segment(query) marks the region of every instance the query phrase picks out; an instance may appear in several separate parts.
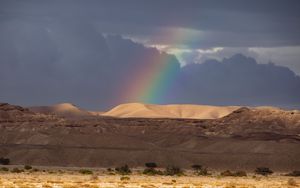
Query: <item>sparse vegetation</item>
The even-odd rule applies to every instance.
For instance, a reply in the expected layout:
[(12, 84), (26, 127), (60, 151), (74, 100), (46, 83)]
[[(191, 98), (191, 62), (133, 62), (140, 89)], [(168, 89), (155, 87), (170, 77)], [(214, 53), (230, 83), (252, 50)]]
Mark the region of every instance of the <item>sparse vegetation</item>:
[(166, 166), (165, 175), (175, 176), (173, 175), (179, 175), (177, 176), (183, 175), (183, 172), (180, 167), (174, 166), (168, 166), (167, 168)]
[(90, 175), (94, 173), (90, 170), (86, 169), (81, 169), (80, 171), (79, 169), (79, 173), (87, 175)]
[(0, 164), (3, 165), (9, 165), (10, 163), (10, 159), (6, 158), (0, 157)]
[(10, 170), (9, 169), (5, 167), (1, 167), (3, 168), (0, 168), (0, 171), (6, 172)]
[(300, 171), (294, 171), (292, 172), (287, 174), (287, 176), (291, 176), (298, 177), (300, 176)]
[(126, 165), (119, 167), (115, 168), (115, 171), (120, 174), (122, 175), (126, 175), (131, 174), (131, 171), (128, 165), (126, 163)]
[(256, 167), (255, 173), (260, 175), (267, 176), (273, 174), (273, 171), (266, 167), (258, 167), (257, 169)]
[(193, 169), (195, 173), (195, 174), (203, 176), (209, 175), (207, 168), (202, 166), (202, 165), (195, 164), (195, 165), (190, 166), (193, 168)]
[(25, 171), (23, 170), (18, 168), (14, 168), (10, 171), (13, 173), (20, 173)]
[(150, 175), (164, 175), (162, 174), (164, 173), (159, 170), (154, 169), (157, 167), (157, 164), (153, 162), (148, 162), (150, 163), (145, 163), (146, 169), (144, 169), (143, 174)]
[(25, 165), (24, 168), (26, 170), (31, 170), (32, 168), (33, 167), (29, 165)]
[(131, 177), (124, 176), (120, 177), (120, 180), (123, 181), (129, 181), (131, 179), (129, 178)]

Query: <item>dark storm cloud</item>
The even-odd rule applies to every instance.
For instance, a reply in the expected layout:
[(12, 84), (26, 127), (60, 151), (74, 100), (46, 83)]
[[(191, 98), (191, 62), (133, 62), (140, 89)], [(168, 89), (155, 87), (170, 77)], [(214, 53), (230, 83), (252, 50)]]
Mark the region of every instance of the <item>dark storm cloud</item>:
[[(126, 35), (135, 38), (143, 38), (157, 44), (185, 45), (189, 48), (224, 46), (239, 46), (246, 47), (300, 45), (299, 32), (299, 1), (193, 1), (189, 0), (181, 1), (142, 1), (138, 0), (116, 1), (112, 0), (102, 1), (84, 1), (70, 0), (64, 1), (0, 0), (0, 101), (4, 101), (24, 105), (34, 105), (49, 104), (61, 102), (71, 102), (86, 108), (97, 109), (104, 109), (126, 101), (120, 100), (127, 79), (138, 73), (133, 71), (135, 67), (146, 66), (155, 62), (147, 61), (147, 56), (160, 62), (164, 59), (171, 59), (176, 74), (175, 87), (171, 89), (172, 95), (164, 103), (234, 104), (245, 105), (275, 105), (286, 106), (299, 105), (300, 88), (299, 79), (291, 70), (271, 64), (261, 65), (256, 63), (254, 59), (249, 59), (239, 55), (221, 62), (217, 61), (207, 61), (202, 64), (189, 64), (181, 69), (176, 58), (165, 58), (169, 55), (116, 35), (109, 35), (105, 37), (102, 33)], [(181, 35), (169, 36), (179, 31)]]
[[(95, 29), (92, 25), (85, 22), (67, 22), (63, 21), (39, 24), (35, 21), (23, 21), (15, 20), (9, 22), (0, 28), (0, 86), (1, 90), (0, 95), (0, 100), (19, 104), (28, 105), (49, 104), (69, 101), (84, 107), (97, 109), (110, 107), (124, 101), (120, 101), (123, 92), (120, 88), (124, 88), (125, 82), (129, 76), (135, 74), (132, 70), (136, 67), (141, 65), (145, 66), (154, 62), (148, 61), (146, 57), (151, 57), (159, 61), (169, 55), (164, 53), (160, 53), (157, 49), (151, 48), (145, 48), (144, 46), (122, 38), (121, 36), (109, 36), (105, 37)], [(180, 67), (176, 57), (171, 63), (177, 65), (178, 72)]]
[(193, 29), (197, 31), (202, 31), (204, 34), (188, 42), (189, 46), (196, 48), (202, 47), (229, 46), (234, 47), (245, 46), (287, 46), (300, 45), (300, 40), (299, 36), (300, 28), (300, 1), (296, 0), (253, 0), (249, 1), (231, 0), (222, 1), (216, 0), (193, 0), (151, 1), (129, 0), (124, 1), (108, 0), (92, 0), (88, 1), (70, 0), (35, 1), (31, 0), (22, 1), (14, 0), (2, 0), (0, 8), (1, 19), (12, 18), (43, 20), (59, 19), (82, 20), (96, 24), (103, 32), (132, 35), (146, 38), (154, 43), (165, 43), (175, 45), (173, 40), (166, 40), (168, 33), (162, 34), (169, 28), (184, 28)]
[(177, 81), (180, 89), (176, 92), (180, 93), (178, 98), (183, 99), (182, 102), (187, 103), (192, 103), (226, 105), (273, 105), (289, 107), (297, 107), (300, 103), (300, 77), (295, 75), (296, 74), (286, 67), (277, 66), (272, 63), (266, 64), (257, 64), (256, 60), (240, 54), (237, 54), (231, 57), (223, 59), (223, 61), (212, 60), (208, 60), (201, 64), (190, 64), (182, 68), (180, 77)]

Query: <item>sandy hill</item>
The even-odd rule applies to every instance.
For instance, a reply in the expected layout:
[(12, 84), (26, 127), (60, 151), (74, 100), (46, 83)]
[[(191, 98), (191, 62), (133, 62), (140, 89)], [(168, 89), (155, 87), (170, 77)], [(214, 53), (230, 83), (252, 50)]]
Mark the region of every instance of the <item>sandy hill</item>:
[(101, 114), (105, 116), (122, 117), (122, 118), (131, 117), (156, 118), (179, 118), (200, 119), (214, 119), (223, 117), (229, 114), (241, 107), (235, 106), (220, 106), (198, 105), (181, 104), (167, 105), (155, 105), (151, 104), (133, 103), (129, 103), (127, 104), (122, 104), (117, 106), (109, 111)]
[(87, 116), (92, 115), (92, 114), (85, 110), (81, 109), (70, 103), (59, 103), (61, 104), (57, 104), (50, 106), (39, 106), (29, 107), (30, 110), (34, 112), (46, 114), (54, 114), (60, 116), (72, 117), (83, 116)]

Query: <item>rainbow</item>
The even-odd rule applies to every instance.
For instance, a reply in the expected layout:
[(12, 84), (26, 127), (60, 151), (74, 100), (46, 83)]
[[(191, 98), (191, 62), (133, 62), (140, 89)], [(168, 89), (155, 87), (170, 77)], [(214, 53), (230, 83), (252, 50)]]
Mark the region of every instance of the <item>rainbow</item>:
[[(129, 78), (126, 82), (125, 87), (121, 90), (125, 91), (124, 98), (122, 101), (131, 102), (156, 103), (163, 103), (169, 97), (172, 84), (176, 76), (179, 69), (179, 65), (174, 62), (174, 56), (167, 54), (163, 52), (160, 56), (154, 55), (151, 52), (147, 57), (143, 57), (139, 60), (146, 62), (141, 64), (141, 66), (137, 67), (133, 70), (134, 75), (129, 75), (128, 74)], [(157, 56), (157, 59), (153, 58)]]

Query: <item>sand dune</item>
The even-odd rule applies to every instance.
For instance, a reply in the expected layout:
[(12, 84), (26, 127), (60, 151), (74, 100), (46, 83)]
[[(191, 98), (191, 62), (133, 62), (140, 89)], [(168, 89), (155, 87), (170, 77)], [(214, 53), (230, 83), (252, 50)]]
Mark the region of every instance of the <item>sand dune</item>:
[(61, 116), (87, 116), (92, 114), (89, 112), (79, 108), (74, 105), (70, 103), (59, 103), (61, 104), (57, 104), (50, 106), (39, 106), (29, 107), (30, 110), (37, 113), (50, 114), (55, 114)]
[(124, 118), (125, 117), (133, 117), (156, 118), (182, 118), (203, 119), (214, 119), (223, 117), (229, 114), (241, 107), (235, 106), (220, 106), (198, 105), (181, 104), (167, 105), (155, 105), (151, 104), (133, 103), (126, 104), (122, 104), (117, 106), (109, 111), (101, 114), (107, 116), (120, 117)]

